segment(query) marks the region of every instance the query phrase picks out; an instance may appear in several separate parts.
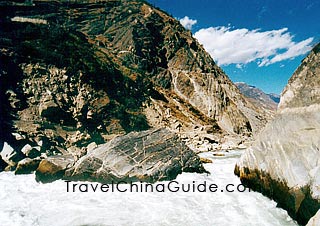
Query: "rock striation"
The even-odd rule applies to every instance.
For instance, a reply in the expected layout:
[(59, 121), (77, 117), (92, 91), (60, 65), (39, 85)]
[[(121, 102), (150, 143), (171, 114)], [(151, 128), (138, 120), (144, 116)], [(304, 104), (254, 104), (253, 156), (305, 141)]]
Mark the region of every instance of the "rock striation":
[(36, 177), (38, 181), (45, 182), (50, 182), (56, 179), (62, 178), (70, 180), (74, 180), (95, 181), (103, 183), (122, 182), (133, 182), (137, 181), (148, 182), (152, 182), (175, 179), (177, 175), (183, 172), (193, 172), (202, 173), (206, 172), (202, 165), (198, 156), (182, 142), (177, 135), (165, 129), (152, 129), (147, 131), (137, 132), (132, 132), (126, 135), (117, 137), (106, 143), (88, 152), (82, 157), (76, 161), (72, 157), (68, 158), (65, 156), (55, 156), (42, 160), (36, 172)]
[(273, 120), (267, 124), (254, 143), (242, 156), (235, 169), (235, 173), (240, 176), (242, 182), (256, 190), (261, 192), (277, 201), (280, 206), (288, 210), (288, 213), (300, 223), (305, 224), (320, 209), (320, 100), (320, 44), (318, 44), (302, 62), (289, 81), (282, 94), (278, 112)]

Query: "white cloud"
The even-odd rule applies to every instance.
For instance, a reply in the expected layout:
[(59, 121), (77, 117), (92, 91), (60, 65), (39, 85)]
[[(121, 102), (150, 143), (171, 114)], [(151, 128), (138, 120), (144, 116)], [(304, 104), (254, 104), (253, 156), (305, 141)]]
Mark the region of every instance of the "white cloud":
[(300, 42), (294, 42), (293, 39), (294, 36), (289, 33), (287, 28), (283, 28), (278, 30), (262, 31), (258, 29), (254, 30), (242, 29), (234, 29), (233, 31), (231, 27), (220, 26), (222, 27), (211, 27), (206, 29), (202, 29), (195, 33), (194, 35), (219, 65), (238, 64), (238, 65), (250, 63), (255, 61), (261, 67), (285, 60), (294, 58), (298, 56), (306, 53), (312, 49), (311, 44), (314, 38), (309, 38)]
[(185, 16), (185, 17), (179, 20), (183, 27), (185, 27), (187, 29), (191, 30), (193, 25), (195, 25), (197, 22), (197, 20), (190, 19), (188, 16)]

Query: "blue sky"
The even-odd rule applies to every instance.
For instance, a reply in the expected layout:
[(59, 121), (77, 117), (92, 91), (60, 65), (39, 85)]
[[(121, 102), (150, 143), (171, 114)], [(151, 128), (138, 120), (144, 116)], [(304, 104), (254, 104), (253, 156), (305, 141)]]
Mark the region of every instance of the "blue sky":
[(149, 2), (162, 9), (181, 21), (184, 26), (192, 31), (194, 35), (210, 54), (218, 65), (222, 67), (229, 77), (235, 82), (243, 81), (251, 85), (255, 85), (268, 93), (276, 93), (280, 94), (289, 79), (302, 60), (316, 43), (320, 41), (320, 0), (206, 0), (148, 0)]

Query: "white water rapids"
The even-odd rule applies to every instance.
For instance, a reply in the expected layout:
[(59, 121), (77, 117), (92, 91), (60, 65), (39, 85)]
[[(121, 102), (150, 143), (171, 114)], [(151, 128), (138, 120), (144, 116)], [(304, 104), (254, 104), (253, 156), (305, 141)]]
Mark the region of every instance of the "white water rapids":
[(212, 164), (205, 164), (206, 169), (211, 172), (211, 175), (188, 173), (180, 174), (176, 180), (181, 184), (196, 182), (200, 183), (204, 181), (218, 185), (219, 189), (216, 193), (208, 192), (204, 193), (198, 192), (179, 192), (175, 193), (169, 192), (132, 192), (97, 192), (82, 193), (78, 191), (74, 193), (67, 192), (66, 182), (60, 180), (47, 184), (41, 184), (36, 182), (33, 175), (15, 175), (10, 172), (0, 172), (0, 226), (46, 226), (53, 225), (58, 226), (111, 225), (157, 225), (212, 226), (222, 226), (226, 225), (239, 226), (281, 226), (298, 225), (288, 215), (286, 211), (276, 208), (276, 203), (258, 193), (250, 191), (229, 193), (220, 191), (228, 184), (234, 184), (235, 188), (241, 182), (233, 173), (234, 166), (241, 152), (234, 151), (229, 153), (224, 157), (214, 157), (211, 152), (200, 155), (214, 160)]

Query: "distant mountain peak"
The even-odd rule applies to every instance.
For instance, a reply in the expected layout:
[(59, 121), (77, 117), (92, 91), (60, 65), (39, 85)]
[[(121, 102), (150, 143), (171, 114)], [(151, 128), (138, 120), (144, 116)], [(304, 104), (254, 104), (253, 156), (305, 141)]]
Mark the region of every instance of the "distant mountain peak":
[(235, 84), (243, 95), (245, 96), (259, 108), (263, 108), (267, 110), (275, 111), (280, 100), (280, 96), (276, 94), (268, 94), (264, 93), (261, 89), (257, 88), (256, 86), (250, 85), (244, 82), (235, 82)]

